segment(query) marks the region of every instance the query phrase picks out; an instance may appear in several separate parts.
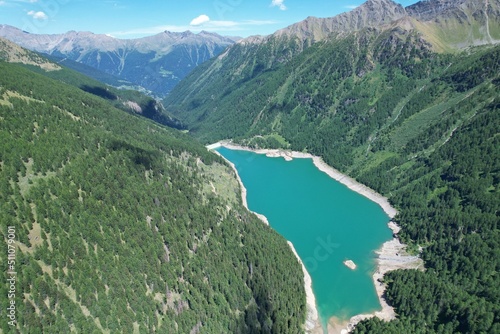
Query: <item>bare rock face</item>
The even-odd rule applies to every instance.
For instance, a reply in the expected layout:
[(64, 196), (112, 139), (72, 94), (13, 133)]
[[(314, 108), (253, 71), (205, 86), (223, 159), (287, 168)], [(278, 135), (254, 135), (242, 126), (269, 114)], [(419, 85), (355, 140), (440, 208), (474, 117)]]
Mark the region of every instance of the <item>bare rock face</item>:
[[(500, 40), (500, 36), (495, 35), (498, 29), (490, 29), (489, 27), (498, 27), (500, 23), (500, 0), (424, 0), (405, 8), (391, 0), (369, 0), (358, 7), (350, 11), (331, 18), (325, 18), (309, 17), (302, 21), (280, 30), (269, 36), (262, 38), (243, 39), (240, 44), (265, 43), (277, 38), (299, 39), (304, 46), (323, 40), (332, 34), (352, 33), (367, 28), (384, 29), (398, 26), (406, 31), (422, 28), (421, 24), (432, 22), (434, 25), (431, 30), (420, 29), (422, 34), (430, 40), (435, 40), (441, 31), (445, 36), (456, 34), (458, 26), (463, 34), (470, 35), (468, 39), (462, 35), (450, 39), (450, 47), (460, 49), (471, 45), (490, 44)], [(445, 44), (449, 37), (440, 37)]]
[(427, 21), (435, 18), (440, 15), (446, 14), (446, 13), (467, 2), (467, 0), (436, 0), (432, 1), (421, 1), (407, 7), (406, 9), (409, 15), (416, 18), (420, 20)]
[(500, 26), (500, 0), (428, 0), (419, 2), (406, 8), (408, 15), (415, 20), (421, 23), (420, 27), (425, 27), (420, 31), (430, 39), (435, 39), (438, 35), (442, 44), (451, 49), (461, 49), (472, 46), (500, 43), (500, 35), (498, 27)]
[(406, 11), (401, 5), (396, 3), (391, 0), (370, 0), (353, 10), (331, 18), (323, 18), (309, 17), (303, 21), (278, 31), (273, 35), (280, 36), (288, 36), (293, 35), (303, 39), (311, 39), (315, 42), (323, 39), (333, 32), (352, 32), (371, 27), (375, 27), (395, 21), (406, 16)]

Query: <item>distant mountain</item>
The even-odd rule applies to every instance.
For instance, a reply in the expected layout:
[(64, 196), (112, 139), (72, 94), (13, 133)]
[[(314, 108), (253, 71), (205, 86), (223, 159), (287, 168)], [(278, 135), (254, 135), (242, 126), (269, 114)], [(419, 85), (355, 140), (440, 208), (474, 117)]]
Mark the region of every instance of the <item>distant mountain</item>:
[[(436, 0), (423, 1), (406, 8), (390, 0), (370, 0), (355, 9), (332, 18), (318, 18), (310, 17), (268, 36), (254, 36), (240, 40), (217, 57), (199, 67), (177, 86), (168, 97), (165, 102), (169, 109), (191, 125), (191, 130), (202, 138), (210, 141), (220, 139), (211, 135), (217, 132), (223, 137), (243, 136), (242, 118), (246, 119), (248, 127), (255, 127), (267, 109), (273, 107), (273, 101), (281, 102), (288, 94), (296, 94), (294, 85), (300, 79), (306, 87), (311, 84), (304, 77), (290, 77), (290, 72), (302, 75), (309, 70), (313, 76), (326, 75), (330, 70), (342, 72), (343, 76), (353, 72), (359, 78), (375, 70), (381, 62), (405, 71), (424, 65), (427, 58), (441, 53), (455, 53), (469, 47), (484, 45), (493, 45), (500, 42), (500, 0), (462, 0), (458, 1)], [(258, 80), (261, 86), (273, 86), (245, 104), (230, 99), (241, 94), (237, 101), (245, 101), (249, 96), (248, 91), (257, 92), (253, 88), (247, 90), (246, 86)], [(234, 118), (238, 126), (226, 121), (220, 122), (221, 118), (231, 117), (240, 104), (243, 110), (252, 109), (247, 113), (241, 113), (239, 119)], [(213, 126), (207, 119), (218, 119)], [(263, 102), (255, 107), (249, 107), (257, 101)], [(226, 100), (229, 111), (225, 109)], [(316, 89), (314, 95), (321, 91)], [(312, 66), (315, 60), (317, 67)]]
[(388, 0), (370, 0), (362, 5), (350, 11), (331, 18), (323, 18), (309, 17), (305, 20), (280, 30), (273, 34), (274, 37), (283, 36), (287, 36), (298, 37), (305, 40), (317, 41), (322, 40), (329, 36), (331, 33), (348, 32), (358, 31), (364, 28), (373, 27), (379, 27), (384, 24), (388, 24), (396, 20), (406, 16), (405, 9), (401, 5)]
[(449, 51), (466, 48), (472, 46), (495, 44), (500, 42), (500, 0), (429, 0), (419, 2), (406, 8), (407, 13), (413, 20), (415, 28), (439, 51)]
[[(117, 108), (130, 113), (139, 115), (152, 120), (160, 124), (179, 129), (183, 129), (181, 122), (167, 112), (161, 103), (153, 98), (135, 90), (127, 89), (117, 89), (102, 82), (119, 82), (116, 78), (82, 64), (69, 60), (55, 62), (35, 52), (27, 50), (12, 42), (0, 37), (0, 60), (10, 63), (17, 63), (25, 65), (34, 71), (48, 78), (62, 82), (99, 97), (106, 100)], [(95, 75), (102, 80), (94, 80), (91, 75), (85, 75), (81, 73), (90, 73)], [(73, 71), (71, 68), (77, 68)], [(71, 67), (67, 67), (68, 63)]]
[(166, 31), (157, 35), (136, 39), (118, 39), (106, 35), (94, 34), (90, 32), (77, 32), (73, 31), (62, 34), (47, 35), (39, 34), (31, 34), (11, 26), (5, 25), (0, 25), (0, 36), (12, 41), (28, 49), (62, 58), (68, 58), (83, 64), (91, 66), (101, 71), (132, 83), (149, 91), (156, 96), (163, 97), (183, 78), (195, 67), (223, 51), (227, 47), (233, 44), (237, 38), (220, 36), (220, 35), (203, 31), (197, 34), (188, 31), (181, 33), (170, 32)]
[(147, 92), (144, 88), (133, 84), (132, 82), (121, 79), (115, 76), (99, 70), (95, 68), (76, 61), (70, 59), (66, 57), (62, 58), (47, 54), (43, 54), (46, 58), (59, 65), (67, 67), (72, 69), (82, 74), (92, 78), (110, 86), (117, 87), (124, 89), (128, 88), (140, 91)]

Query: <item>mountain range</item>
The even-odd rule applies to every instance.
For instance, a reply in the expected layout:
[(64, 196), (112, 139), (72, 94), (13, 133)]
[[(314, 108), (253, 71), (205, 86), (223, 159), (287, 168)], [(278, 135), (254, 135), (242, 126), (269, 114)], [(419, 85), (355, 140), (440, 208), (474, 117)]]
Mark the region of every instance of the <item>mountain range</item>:
[[(184, 126), (164, 109), (162, 104), (149, 96), (134, 90), (120, 89), (115, 88), (106, 83), (110, 77), (96, 71), (96, 76), (105, 82), (100, 82), (67, 67), (67, 62), (62, 63), (60, 62), (56, 63), (42, 56), (38, 53), (25, 49), (10, 41), (0, 37), (0, 60), (30, 66), (33, 71), (37, 71), (45, 76), (62, 82), (99, 97), (106, 99), (116, 107), (121, 110), (148, 118), (160, 124), (166, 125), (175, 128), (180, 129)], [(88, 73), (88, 69), (83, 65), (76, 67), (81, 70), (84, 69), (83, 73)]]
[(500, 32), (497, 27), (499, 18), (500, 6), (498, 0), (481, 0), (477, 1), (463, 0), (431, 0), (421, 1), (406, 7), (389, 0), (369, 0), (351, 11), (343, 13), (334, 17), (325, 18), (309, 17), (302, 21), (280, 30), (268, 36), (253, 36), (239, 41), (240, 44), (260, 43), (282, 37), (290, 37), (297, 38), (307, 45), (323, 40), (332, 34), (349, 33), (367, 28), (372, 28), (385, 30), (397, 26), (405, 30), (415, 30), (431, 43), (436, 51), (450, 51), (474, 45), (482, 45), (500, 42)]
[(0, 25), (0, 36), (30, 50), (50, 55), (62, 61), (68, 59), (94, 68), (122, 80), (124, 86), (132, 85), (144, 89), (152, 95), (158, 97), (163, 97), (183, 78), (193, 69), (205, 61), (220, 53), (227, 47), (233, 44), (238, 38), (224, 37), (217, 34), (204, 31), (197, 34), (188, 31), (181, 33), (165, 31), (156, 35), (135, 39), (119, 39), (106, 35), (95, 34), (90, 32), (80, 32), (72, 31), (62, 34), (45, 35), (41, 34), (31, 34), (11, 26), (5, 25)]

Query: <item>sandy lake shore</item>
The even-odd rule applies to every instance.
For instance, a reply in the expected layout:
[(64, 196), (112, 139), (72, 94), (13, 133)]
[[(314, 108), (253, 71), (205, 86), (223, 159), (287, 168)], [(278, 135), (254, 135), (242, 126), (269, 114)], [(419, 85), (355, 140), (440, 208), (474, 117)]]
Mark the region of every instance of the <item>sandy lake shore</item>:
[[(376, 251), (377, 256), (377, 269), (373, 276), (373, 280), (382, 310), (369, 314), (362, 314), (354, 316), (348, 320), (342, 321), (334, 317), (329, 320), (327, 326), (328, 333), (349, 333), (358, 322), (375, 316), (386, 321), (393, 320), (396, 316), (393, 308), (389, 306), (383, 297), (386, 286), (381, 281), (385, 273), (398, 269), (423, 269), (423, 261), (417, 256), (411, 256), (405, 253), (406, 245), (400, 243), (397, 234), (401, 228), (391, 221), (387, 225), (393, 232), (394, 238), (384, 243), (380, 249)], [(390, 205), (388, 199), (371, 189), (328, 165), (319, 157), (306, 153), (281, 150), (254, 149), (233, 144), (229, 141), (222, 141), (206, 147), (210, 150), (223, 146), (230, 149), (251, 151), (260, 154), (264, 154), (269, 157), (281, 157), (288, 161), (294, 158), (311, 158), (317, 168), (354, 191), (366, 197), (379, 205), (391, 220), (396, 216), (397, 210)], [(293, 244), (289, 243), (290, 247), (299, 260), (303, 267), (308, 311), (306, 322), (306, 333), (318, 334), (323, 332), (318, 315), (314, 295), (312, 291), (312, 281), (300, 258), (295, 251)], [(238, 175), (237, 178), (241, 185), (243, 202), (248, 209), (246, 201), (246, 190)], [(262, 219), (268, 224), (267, 220), (264, 215), (256, 214)], [(230, 163), (235, 171), (235, 166)]]

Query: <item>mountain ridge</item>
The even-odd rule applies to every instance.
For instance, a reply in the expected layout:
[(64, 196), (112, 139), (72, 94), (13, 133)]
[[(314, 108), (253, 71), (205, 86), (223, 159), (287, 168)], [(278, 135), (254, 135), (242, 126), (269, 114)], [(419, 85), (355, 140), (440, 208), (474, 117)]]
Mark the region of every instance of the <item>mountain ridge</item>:
[(238, 38), (223, 36), (205, 31), (195, 34), (189, 31), (179, 33), (166, 31), (155, 35), (134, 39), (119, 39), (107, 35), (84, 32), (72, 31), (62, 34), (31, 34), (14, 27), (6, 25), (0, 25), (0, 36), (28, 49), (58, 57), (63, 59), (67, 58), (93, 67), (101, 71), (125, 80), (145, 89), (153, 96), (162, 98), (183, 78), (195, 67), (218, 54), (235, 42)]
[(312, 35), (312, 42), (324, 39), (330, 34), (336, 32), (351, 32), (360, 30), (364, 28), (373, 27), (377, 27), (385, 23), (389, 23), (406, 15), (403, 6), (390, 0), (369, 0), (352, 10), (330, 18), (325, 18), (309, 17), (302, 21), (280, 30), (273, 34), (274, 36), (293, 35), (308, 37), (307, 35)]
[[(450, 51), (456, 49), (462, 49), (470, 45), (480, 45), (500, 42), (500, 31), (496, 30), (495, 36), (461, 43), (451, 43), (447, 46), (443, 46), (447, 38), (452, 37), (450, 41), (454, 41), (455, 26), (447, 27), (439, 22), (434, 22), (438, 17), (447, 22), (457, 19), (468, 21), (470, 26), (474, 26), (478, 20), (487, 35), (491, 35), (486, 24), (490, 15), (499, 26), (500, 1), (496, 0), (424, 0), (405, 7), (391, 0), (369, 0), (352, 10), (333, 17), (321, 18), (311, 16), (302, 21), (298, 22), (267, 36), (251, 36), (236, 42), (241, 44), (262, 43), (277, 37), (299, 38), (304, 43), (308, 45), (325, 39), (332, 34), (337, 34), (358, 31), (365, 28), (387, 29), (400, 19), (402, 28), (407, 30), (416, 29), (432, 44), (436, 51)], [(445, 34), (438, 42), (432, 34), (438, 34), (438, 29), (443, 29)], [(481, 12), (486, 16), (485, 22), (482, 21)], [(425, 25), (432, 25), (431, 31)], [(482, 9), (481, 5), (486, 6), (486, 10)]]
[[(103, 79), (102, 81), (92, 79), (92, 75), (84, 75), (90, 71), (85, 65), (79, 63), (66, 60), (60, 60), (49, 56), (45, 57), (36, 52), (28, 50), (10, 41), (0, 37), (0, 59), (8, 63), (14, 63), (21, 64), (35, 72), (43, 75), (48, 78), (57, 80), (106, 100), (117, 108), (129, 113), (140, 115), (144, 117), (166, 126), (178, 129), (183, 129), (182, 124), (168, 113), (160, 102), (141, 92), (129, 89), (118, 89), (104, 83), (106, 81), (115, 81), (118, 79), (102, 77), (103, 73), (91, 68), (95, 72)], [(78, 70), (70, 68), (75, 66)]]
[[(187, 42), (194, 44), (202, 42), (206, 38), (210, 37), (212, 42), (224, 43), (230, 45), (240, 38), (227, 37), (214, 33), (203, 31), (196, 34), (190, 31), (180, 32), (172, 32), (167, 30), (160, 33), (140, 38), (126, 39), (117, 38), (106, 34), (98, 34), (88, 31), (69, 31), (65, 33), (53, 34), (33, 34), (9, 25), (0, 24), (0, 36), (8, 36), (10, 40), (21, 46), (40, 52), (49, 53), (55, 49), (66, 52), (68, 47), (83, 47), (85, 46), (95, 48), (91, 43), (96, 41), (101, 45), (96, 45), (107, 51), (116, 51), (119, 49), (133, 48), (143, 52), (158, 50), (180, 41)], [(153, 45), (157, 43), (160, 45)]]

